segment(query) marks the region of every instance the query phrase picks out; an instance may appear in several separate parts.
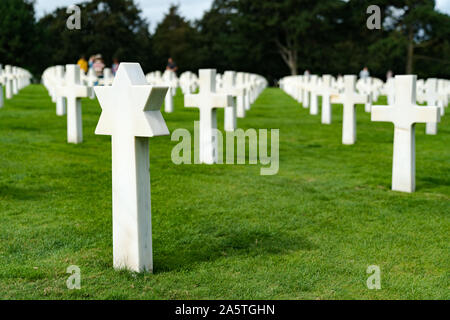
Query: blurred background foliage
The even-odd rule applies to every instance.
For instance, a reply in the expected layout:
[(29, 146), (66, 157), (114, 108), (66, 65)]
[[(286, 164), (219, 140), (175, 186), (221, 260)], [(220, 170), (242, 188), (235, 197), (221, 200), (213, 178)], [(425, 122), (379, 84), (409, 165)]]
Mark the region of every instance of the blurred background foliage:
[[(202, 68), (216, 68), (220, 72), (231, 69), (258, 73), (268, 78), (271, 84), (276, 79), (289, 74), (303, 73), (306, 69), (313, 73), (346, 74), (359, 72), (364, 66), (369, 67), (371, 74), (384, 79), (387, 71), (392, 70), (395, 74), (414, 73), (421, 77), (447, 77), (450, 73), (450, 16), (435, 10), (435, 0), (216, 0), (200, 20), (190, 21), (181, 15), (177, 5), (172, 5), (163, 19), (152, 32), (138, 5), (132, 0), (96, 0), (80, 2), (82, 30), (70, 30), (65, 26), (69, 15), (64, 8), (59, 8), (39, 19), (35, 18), (34, 2), (30, 0), (0, 0), (0, 63), (17, 65), (27, 68), (37, 76), (48, 66), (59, 64), (75, 63), (81, 55), (102, 54), (108, 66), (116, 56), (120, 61), (139, 61), (146, 72), (164, 69), (169, 55), (177, 62), (180, 72)], [(381, 8), (382, 30), (370, 30), (365, 26), (369, 15), (366, 11), (369, 5), (377, 5)]]

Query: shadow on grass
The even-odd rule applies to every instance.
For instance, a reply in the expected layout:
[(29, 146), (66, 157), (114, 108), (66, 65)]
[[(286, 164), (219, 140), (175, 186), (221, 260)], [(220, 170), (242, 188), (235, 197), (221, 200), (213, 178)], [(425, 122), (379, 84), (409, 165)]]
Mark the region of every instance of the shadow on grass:
[(297, 235), (280, 232), (264, 232), (245, 229), (241, 227), (238, 229), (220, 233), (214, 235), (210, 234), (206, 234), (200, 238), (196, 237), (190, 241), (184, 241), (178, 245), (162, 252), (155, 251), (156, 255), (154, 261), (155, 268), (154, 273), (161, 273), (173, 271), (192, 270), (198, 263), (212, 261), (219, 259), (240, 256), (251, 257), (265, 255), (280, 255), (293, 251), (314, 249), (316, 246), (305, 238)]
[(43, 187), (35, 188), (37, 187), (18, 187), (12, 186), (0, 185), (0, 199), (24, 200), (36, 200), (41, 198), (44, 193), (48, 192), (48, 189)]
[(418, 191), (422, 189), (435, 188), (438, 186), (449, 186), (450, 184), (450, 180), (445, 178), (446, 177), (422, 177), (417, 179), (416, 184), (416, 191)]

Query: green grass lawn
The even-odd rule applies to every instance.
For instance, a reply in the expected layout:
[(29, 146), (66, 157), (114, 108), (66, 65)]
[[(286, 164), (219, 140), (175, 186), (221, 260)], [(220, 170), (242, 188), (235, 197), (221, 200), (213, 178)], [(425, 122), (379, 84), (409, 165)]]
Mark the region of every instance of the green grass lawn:
[[(392, 153), (393, 125), (389, 123), (371, 123), (362, 106), (358, 106), (357, 143), (352, 146), (341, 145), (342, 106), (333, 105), (333, 124), (320, 125), (320, 116), (312, 116), (290, 97), (278, 89), (268, 88), (258, 99), (245, 119), (238, 119), (239, 128), (280, 128), (280, 169), (276, 176), (260, 176), (261, 165), (175, 165), (170, 161), (171, 149), (177, 144), (168, 137), (152, 138), (150, 142), (154, 268), (154, 274), (136, 274), (112, 269), (111, 147), (110, 137), (93, 135), (101, 110), (96, 100), (83, 100), (84, 143), (79, 145), (66, 144), (66, 117), (56, 117), (55, 108), (43, 86), (33, 85), (24, 89), (0, 110), (0, 298), (7, 299), (449, 299), (450, 129), (450, 116), (443, 116), (437, 136), (426, 136), (423, 123), (416, 126), (416, 193), (410, 194), (390, 191)], [(177, 94), (174, 114), (163, 114), (170, 130), (185, 128), (193, 132), (194, 120), (198, 120), (198, 109), (184, 108), (182, 96)], [(369, 290), (366, 285), (368, 265), (378, 265), (381, 269), (381, 290)], [(81, 268), (81, 290), (68, 290), (66, 268), (75, 264)], [(223, 111), (219, 111), (219, 127), (223, 129)]]

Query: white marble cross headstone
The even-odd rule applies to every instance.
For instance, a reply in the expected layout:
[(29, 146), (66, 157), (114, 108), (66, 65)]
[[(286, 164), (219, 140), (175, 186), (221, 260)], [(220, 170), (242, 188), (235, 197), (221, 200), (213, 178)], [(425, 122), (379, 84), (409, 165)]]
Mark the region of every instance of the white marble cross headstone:
[(303, 91), (302, 100), (302, 104), (303, 108), (309, 108), (310, 104), (310, 95), (309, 91), (310, 79), (311, 77), (308, 73), (307, 75), (303, 75), (303, 81), (302, 85)]
[(250, 110), (251, 106), (252, 84), (251, 86), (250, 80), (250, 76), (248, 73), (244, 73), (244, 85), (246, 88), (245, 103), (245, 108), (246, 110)]
[(88, 97), (88, 87), (81, 85), (80, 76), (80, 69), (78, 65), (66, 65), (65, 84), (58, 88), (58, 96), (66, 97), (67, 111), (67, 134), (68, 142), (77, 144), (83, 142), (82, 121), (82, 117), (81, 98)]
[(239, 90), (236, 103), (236, 109), (237, 117), (240, 118), (244, 118), (246, 113), (246, 105), (245, 107), (246, 101), (246, 97), (248, 93), (246, 88), (244, 84), (244, 73), (239, 71), (236, 75), (236, 85), (238, 90)]
[(164, 84), (168, 86), (170, 88), (169, 89), (166, 95), (164, 105), (164, 111), (167, 113), (172, 113), (174, 110), (174, 101), (173, 96), (175, 95), (176, 91), (176, 73), (170, 70), (166, 70), (163, 76), (164, 80)]
[(333, 94), (337, 94), (337, 90), (332, 88), (332, 76), (330, 75), (323, 75), (322, 78), (322, 84), (319, 92), (322, 97), (321, 123), (326, 124), (331, 124), (332, 118), (332, 110), (330, 100), (331, 95)]
[[(66, 102), (64, 96), (60, 95), (57, 95), (56, 100), (56, 113), (58, 116), (62, 116), (66, 114)], [(64, 84), (62, 83), (65, 81), (65, 73), (64, 66), (57, 66), (55, 67), (56, 71), (56, 81), (58, 81), (62, 82), (60, 85), (63, 86)]]
[(416, 75), (404, 75), (395, 77), (395, 101), (393, 105), (389, 106), (372, 106), (371, 121), (386, 121), (394, 123), (394, 143), (392, 177), (392, 190), (406, 192), (413, 192), (415, 189), (415, 123), (439, 122), (440, 116), (438, 109), (434, 106), (421, 107), (416, 104)]
[(17, 95), (19, 91), (18, 80), (18, 68), (15, 66), (13, 66), (12, 69), (12, 76), (13, 74), (12, 81), (12, 87), (13, 95)]
[(388, 106), (394, 104), (395, 94), (395, 79), (393, 78), (388, 78), (386, 84), (385, 83)]
[(102, 82), (104, 86), (108, 86), (112, 85), (114, 78), (113, 73), (112, 75), (112, 70), (109, 68), (105, 68), (103, 71), (103, 77)]
[(4, 73), (5, 85), (5, 95), (6, 99), (11, 99), (13, 96), (13, 76), (12, 67), (11, 65), (7, 65), (6, 64)]
[(356, 143), (356, 104), (365, 104), (367, 100), (367, 95), (362, 95), (355, 92), (356, 79), (356, 75), (344, 75), (344, 92), (338, 96), (333, 96), (331, 100), (332, 103), (342, 103), (343, 105), (342, 142), (344, 144), (350, 145)]
[[(426, 87), (426, 93), (425, 93), (427, 105), (430, 106), (437, 106), (438, 103), (437, 80), (436, 78), (428, 78), (425, 85)], [(427, 122), (426, 125), (426, 134), (431, 135), (436, 135), (438, 130), (437, 123), (438, 122)]]
[(86, 81), (86, 84), (89, 88), (89, 98), (91, 99), (95, 99), (95, 94), (94, 87), (98, 82), (98, 78), (93, 68), (90, 68), (87, 73), (85, 81)]
[(224, 114), (224, 131), (234, 131), (237, 127), (236, 105), (235, 104), (234, 98), (237, 94), (235, 85), (236, 73), (233, 71), (226, 71), (222, 79), (222, 90), (225, 94), (233, 96), (233, 104), (225, 107)]
[(185, 96), (185, 107), (195, 107), (199, 108), (200, 118), (200, 152), (199, 157), (200, 163), (211, 164), (217, 163), (218, 159), (218, 149), (216, 133), (217, 127), (217, 121), (216, 108), (224, 108), (233, 104), (233, 97), (230, 95), (216, 93), (215, 79), (216, 79), (216, 69), (201, 69), (199, 72), (200, 92), (194, 95), (190, 94)]
[(113, 202), (113, 251), (114, 267), (118, 269), (127, 269), (138, 272), (146, 271), (153, 272), (150, 183), (149, 152), (149, 137), (169, 135), (168, 129), (160, 111), (168, 87), (153, 87), (149, 85), (139, 63), (121, 63), (112, 86), (95, 87), (95, 91), (102, 109), (102, 113), (95, 134), (112, 136), (112, 168)]
[(317, 115), (319, 111), (318, 106), (318, 97), (317, 92), (318, 80), (318, 76), (316, 75), (311, 75), (309, 84), (308, 89), (308, 90), (310, 94), (310, 114), (313, 115)]
[(303, 80), (303, 76), (296, 76), (294, 80), (294, 98), (298, 101), (296, 102), (302, 103), (303, 101), (303, 86), (302, 88)]
[(369, 77), (367, 77), (361, 80), (363, 81), (362, 85), (362, 93), (367, 95), (367, 100), (365, 104), (365, 112), (370, 113), (373, 101), (373, 92), (372, 94), (373, 88), (373, 78)]

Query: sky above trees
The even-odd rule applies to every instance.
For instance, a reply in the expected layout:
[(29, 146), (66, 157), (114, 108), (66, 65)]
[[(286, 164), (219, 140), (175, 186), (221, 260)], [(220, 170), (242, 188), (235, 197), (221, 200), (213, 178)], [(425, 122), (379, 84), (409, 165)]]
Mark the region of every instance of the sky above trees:
[[(171, 4), (179, 4), (181, 14), (190, 20), (201, 18), (204, 12), (209, 9), (213, 1), (214, 0), (176, 0), (172, 1), (164, 0), (137, 0), (143, 11), (144, 16), (149, 20), (152, 31), (156, 26), (159, 21), (160, 23)], [(45, 12), (51, 12), (58, 7), (70, 5), (78, 1), (70, 0), (36, 0), (36, 9), (38, 17), (43, 16)], [(450, 14), (450, 0), (436, 0), (436, 9), (445, 13)]]

